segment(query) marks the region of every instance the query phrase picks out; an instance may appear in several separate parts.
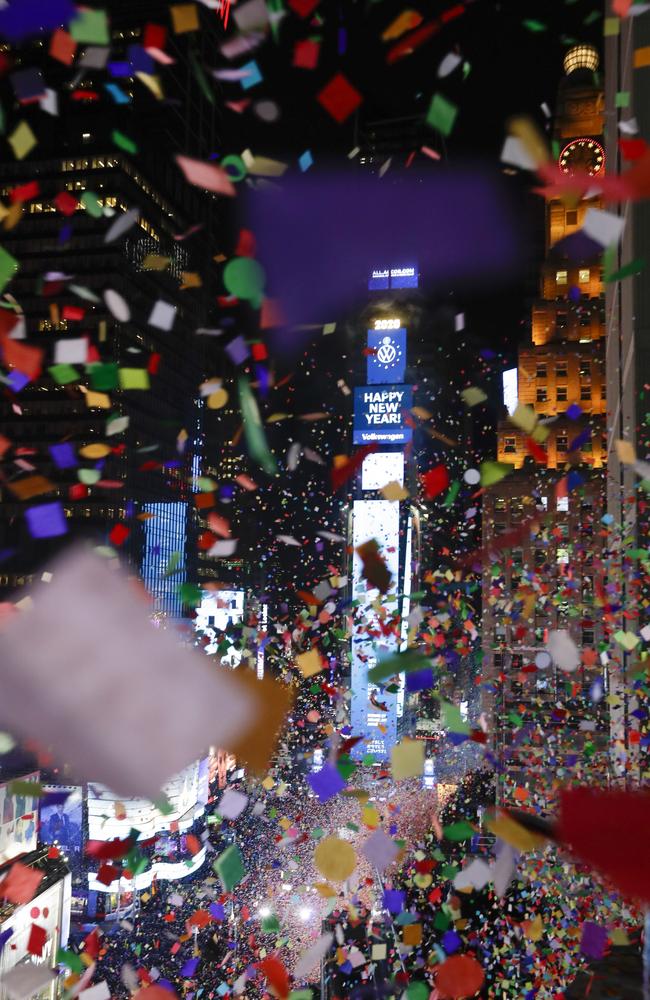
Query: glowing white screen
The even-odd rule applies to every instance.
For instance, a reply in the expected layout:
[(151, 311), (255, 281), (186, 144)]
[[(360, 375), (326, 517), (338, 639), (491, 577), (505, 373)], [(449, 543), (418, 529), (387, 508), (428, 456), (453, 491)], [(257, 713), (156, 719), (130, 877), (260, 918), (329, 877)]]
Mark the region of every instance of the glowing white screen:
[(377, 452), (367, 455), (364, 459), (362, 465), (362, 491), (381, 489), (389, 483), (395, 481), (402, 485), (404, 481), (404, 457), (403, 452)]
[(503, 396), (503, 401), (510, 415), (514, 412), (518, 403), (518, 382), (517, 367), (506, 370), (502, 374)]

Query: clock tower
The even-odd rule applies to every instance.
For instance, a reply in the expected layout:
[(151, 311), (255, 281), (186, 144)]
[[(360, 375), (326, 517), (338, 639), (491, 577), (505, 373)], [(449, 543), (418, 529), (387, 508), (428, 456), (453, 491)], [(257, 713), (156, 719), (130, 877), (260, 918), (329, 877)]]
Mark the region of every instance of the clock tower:
[[(483, 581), (483, 677), (487, 692), (485, 705), (494, 738), (494, 752), (501, 766), (500, 793), (502, 801), (513, 801), (514, 790), (529, 789), (524, 806), (545, 805), (554, 780), (580, 776), (568, 761), (589, 759), (591, 770), (607, 766), (607, 751), (599, 745), (602, 704), (588, 697), (595, 673), (582, 665), (598, 663), (598, 644), (603, 638), (601, 569), (602, 523), (607, 450), (605, 435), (606, 406), (604, 290), (602, 280), (601, 249), (580, 233), (588, 208), (605, 208), (599, 195), (583, 200), (569, 193), (548, 199), (545, 208), (545, 257), (541, 269), (539, 295), (531, 309), (531, 339), (519, 348), (517, 372), (518, 401), (526, 410), (505, 415), (498, 427), (498, 461), (513, 465), (513, 472), (485, 492), (483, 511), (483, 542), (490, 554)], [(578, 45), (566, 52), (552, 135), (552, 160), (563, 174), (592, 176), (595, 188), (606, 167), (603, 138), (604, 94), (595, 77), (599, 55), (592, 46)], [(580, 652), (580, 665), (570, 676), (556, 669), (546, 649), (550, 631), (566, 630)], [(573, 710), (568, 687), (577, 703), (592, 705), (594, 725), (575, 730), (570, 722)], [(530, 741), (521, 738), (529, 722), (536, 737)], [(500, 545), (499, 535), (508, 535), (508, 545)]]

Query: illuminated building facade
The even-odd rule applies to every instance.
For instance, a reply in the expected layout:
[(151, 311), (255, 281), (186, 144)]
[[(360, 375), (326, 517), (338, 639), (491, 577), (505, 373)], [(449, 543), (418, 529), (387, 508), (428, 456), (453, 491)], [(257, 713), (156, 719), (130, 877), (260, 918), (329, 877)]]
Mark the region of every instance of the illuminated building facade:
[[(537, 423), (533, 434), (508, 418), (499, 423), (497, 459), (514, 467), (512, 473), (485, 491), (483, 502), (483, 546), (488, 552), (483, 575), (483, 686), (496, 755), (502, 766), (499, 794), (507, 801), (515, 787), (532, 787), (537, 768), (560, 778), (578, 774), (582, 766), (607, 768), (606, 698), (593, 692), (609, 690), (609, 660), (598, 653), (604, 636), (602, 581), (604, 577), (603, 524), (607, 452), (607, 403), (605, 302), (600, 248), (580, 254), (569, 238), (580, 231), (587, 208), (605, 208), (597, 196), (579, 204), (553, 197), (546, 205), (546, 255), (540, 275), (540, 297), (532, 307), (532, 341), (519, 349), (516, 396), (508, 379), (508, 409), (511, 415), (517, 400), (534, 411)], [(604, 94), (593, 78), (599, 56), (590, 46), (579, 46), (567, 52), (564, 77), (560, 85), (552, 147), (563, 172), (588, 171), (594, 178), (604, 171)], [(580, 650), (592, 650), (595, 669), (580, 668), (569, 676), (546, 663), (544, 651), (550, 630), (566, 630)], [(541, 782), (531, 798), (546, 791)]]
[[(387, 318), (381, 315), (366, 333), (365, 344), (364, 384), (354, 388), (353, 444), (358, 445), (375, 445), (377, 449), (365, 456), (354, 486), (348, 532), (353, 553), (351, 571), (351, 597), (356, 607), (350, 648), (351, 676), (350, 719), (353, 733), (366, 738), (351, 751), (357, 758), (369, 752), (378, 760), (386, 760), (398, 739), (400, 724), (404, 711), (404, 676), (398, 684), (373, 685), (368, 679), (368, 671), (380, 660), (406, 647), (414, 557), (419, 537), (417, 513), (408, 501), (384, 498), (380, 491), (390, 483), (404, 486), (406, 480), (413, 477), (412, 458), (406, 459), (405, 446), (413, 438), (409, 412), (412, 406), (412, 387), (405, 384), (407, 356), (407, 332), (399, 318)], [(369, 278), (369, 291), (417, 288), (418, 269), (410, 265), (376, 269)], [(372, 540), (376, 542), (392, 579), (384, 595), (367, 583), (359, 547)]]
[[(28, 460), (55, 486), (32, 503), (61, 502), (67, 534), (33, 540), (25, 521), (25, 501), (3, 485), (0, 497), (0, 593), (28, 584), (60, 547), (79, 537), (104, 545), (115, 524), (126, 526), (128, 536), (116, 547), (129, 565), (148, 574), (157, 546), (147, 548), (158, 512), (165, 510), (163, 535), (172, 522), (176, 533), (179, 506), (190, 501), (202, 412), (197, 398), (200, 381), (218, 372), (211, 338), (195, 333), (209, 323), (214, 294), (212, 255), (216, 252), (217, 198), (186, 183), (174, 161), (175, 152), (206, 160), (217, 145), (216, 113), (189, 66), (213, 50), (220, 29), (218, 20), (201, 11), (205, 23), (190, 44), (185, 36), (170, 35), (166, 43), (175, 68), (165, 78), (166, 101), (159, 101), (138, 78), (148, 58), (143, 42), (146, 18), (158, 19), (160, 6), (146, 1), (134, 15), (133, 5), (120, 0), (110, 6), (112, 58), (123, 58), (124, 73), (118, 83), (125, 103), (115, 103), (106, 90), (115, 84), (106, 66), (86, 66), (73, 97), (64, 68), (55, 66), (40, 41), (25, 46), (19, 57), (23, 65), (44, 66), (53, 87), (59, 79), (60, 116), (39, 114), (37, 150), (24, 160), (5, 159), (0, 166), (0, 199), (7, 204), (14, 189), (38, 178), (38, 194), (25, 201), (19, 224), (4, 234), (3, 245), (21, 264), (8, 290), (23, 310), (26, 344), (46, 349), (42, 375), (23, 386), (5, 385), (0, 403), (0, 421), (9, 444), (4, 461)], [(88, 336), (90, 347), (87, 363), (79, 362), (59, 381), (49, 372), (54, 346)], [(50, 449), (65, 441), (74, 447), (106, 441), (112, 450), (100, 462), (73, 460), (58, 466)], [(104, 238), (111, 223), (133, 208), (134, 224), (124, 237), (107, 243)], [(194, 559), (198, 526), (189, 512), (183, 529), (187, 559)], [(147, 389), (127, 388), (118, 381), (117, 368), (137, 369)], [(128, 307), (129, 318), (112, 313), (103, 297), (107, 288), (120, 295)], [(118, 148), (112, 139), (116, 131), (129, 136), (139, 151), (133, 155)], [(67, 218), (56, 208), (56, 197), (79, 200)], [(161, 302), (171, 325), (150, 323), (153, 308)], [(106, 429), (112, 417), (124, 418), (119, 432)], [(194, 580), (197, 568), (189, 561), (184, 572)], [(200, 222), (199, 230), (188, 239), (178, 239)], [(82, 199), (95, 206), (93, 213), (83, 209)], [(94, 362), (103, 364), (102, 370), (93, 374)]]

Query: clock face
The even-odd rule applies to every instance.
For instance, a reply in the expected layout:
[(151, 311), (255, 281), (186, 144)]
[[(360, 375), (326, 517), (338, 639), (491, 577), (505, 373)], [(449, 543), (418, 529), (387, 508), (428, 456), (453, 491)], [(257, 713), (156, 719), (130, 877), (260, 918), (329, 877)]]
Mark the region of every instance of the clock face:
[(568, 143), (563, 149), (559, 158), (559, 166), (565, 174), (586, 173), (592, 176), (599, 174), (604, 168), (605, 156), (603, 147), (596, 140), (589, 138), (577, 138)]

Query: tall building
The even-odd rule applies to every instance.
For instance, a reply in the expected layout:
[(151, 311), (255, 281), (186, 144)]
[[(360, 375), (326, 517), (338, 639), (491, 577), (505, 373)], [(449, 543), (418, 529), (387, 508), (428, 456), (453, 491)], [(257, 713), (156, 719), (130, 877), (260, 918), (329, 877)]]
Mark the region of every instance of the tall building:
[[(21, 316), (8, 336), (18, 336), (15, 360), (6, 360), (0, 409), (5, 467), (0, 510), (0, 587), (7, 592), (26, 583), (61, 545), (78, 536), (114, 546), (142, 575), (154, 599), (154, 611), (175, 618), (184, 614), (176, 584), (196, 577), (195, 554), (199, 524), (191, 501), (204, 441), (199, 382), (217, 372), (218, 362), (211, 354), (213, 339), (196, 333), (208, 324), (215, 295), (214, 265), (219, 217), (216, 197), (187, 184), (173, 156), (178, 153), (207, 161), (217, 147), (217, 103), (202, 70), (202, 59), (217, 40), (218, 21), (213, 12), (201, 11), (201, 31), (174, 35), (155, 3), (147, 10), (120, 2), (112, 5), (104, 44), (78, 45), (70, 67), (50, 56), (50, 41), (37, 40), (14, 54), (16, 73), (3, 80), (5, 108), (16, 104), (16, 74), (40, 81), (36, 89), (52, 89), (58, 101), (58, 115), (42, 111), (37, 103), (19, 103), (16, 119), (25, 118), (37, 139), (36, 147), (22, 159), (5, 158), (0, 168), (4, 223), (1, 245), (18, 263), (18, 271), (4, 293), (2, 317), (9, 328), (16, 308)], [(64, 520), (65, 533), (50, 534), (37, 509), (38, 526), (27, 519), (26, 508), (59, 505), (52, 517)], [(20, 371), (22, 345), (42, 350), (41, 373)], [(105, 239), (111, 225), (134, 209), (133, 224), (120, 239)], [(150, 54), (156, 42), (169, 62), (163, 67)]]
[[(498, 461), (512, 465), (514, 471), (484, 492), (483, 511), (484, 572), (483, 577), (483, 683), (500, 774), (500, 795), (507, 800), (517, 787), (529, 804), (544, 804), (554, 779), (581, 774), (581, 767), (607, 767), (607, 733), (603, 699), (591, 689), (594, 682), (606, 689), (609, 681), (607, 657), (597, 658), (608, 622), (605, 612), (603, 530), (605, 471), (607, 457), (604, 288), (600, 255), (578, 236), (588, 208), (604, 208), (601, 198), (578, 202), (554, 197), (546, 202), (546, 253), (540, 276), (540, 295), (532, 306), (531, 341), (519, 348), (517, 382), (519, 410), (498, 424)], [(594, 48), (581, 44), (566, 52), (552, 139), (557, 162), (564, 173), (579, 171), (598, 177), (606, 169), (603, 141), (604, 94), (595, 77), (599, 56)], [(581, 667), (569, 675), (554, 667), (545, 649), (550, 630), (566, 630), (583, 655)], [(602, 670), (585, 669), (584, 660)]]
[[(650, 453), (650, 415), (648, 376), (650, 369), (650, 294), (645, 267), (638, 264), (650, 260), (650, 207), (647, 200), (609, 205), (607, 210), (618, 213), (625, 222), (620, 243), (612, 251), (608, 267), (614, 277), (606, 285), (608, 428), (608, 479), (607, 502), (612, 534), (616, 541), (610, 565), (610, 581), (617, 598), (616, 628), (631, 634), (632, 646), (618, 648), (620, 670), (617, 701), (611, 711), (611, 736), (616, 752), (614, 763), (618, 775), (635, 781), (648, 779), (649, 716), (643, 663), (639, 662), (639, 629), (645, 624), (650, 603), (650, 579), (643, 547), (650, 531), (650, 506), (647, 499), (649, 477), (647, 464)], [(636, 53), (647, 52), (650, 45), (650, 26), (646, 17), (631, 17), (620, 20), (620, 32), (605, 39), (606, 152), (611, 173), (622, 173), (636, 164), (624, 162), (623, 141), (634, 141), (650, 133), (650, 88), (645, 63)], [(619, 442), (628, 442), (628, 453), (621, 449)]]

